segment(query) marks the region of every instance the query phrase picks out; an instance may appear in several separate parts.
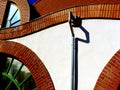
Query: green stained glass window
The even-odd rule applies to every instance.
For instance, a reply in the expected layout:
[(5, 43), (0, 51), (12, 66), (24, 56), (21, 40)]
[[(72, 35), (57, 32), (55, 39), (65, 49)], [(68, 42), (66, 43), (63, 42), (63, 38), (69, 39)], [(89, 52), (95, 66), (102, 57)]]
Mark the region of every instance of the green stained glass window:
[(34, 80), (30, 72), (23, 63), (13, 57), (12, 56), (1, 53), (0, 54), (0, 90), (37, 90), (37, 88), (35, 84)]

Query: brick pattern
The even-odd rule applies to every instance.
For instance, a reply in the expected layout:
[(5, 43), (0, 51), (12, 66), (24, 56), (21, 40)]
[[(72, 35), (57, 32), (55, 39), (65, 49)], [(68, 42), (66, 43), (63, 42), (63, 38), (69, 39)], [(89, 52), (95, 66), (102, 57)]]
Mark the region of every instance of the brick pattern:
[(4, 15), (7, 2), (6, 0), (1, 0), (0, 3), (0, 25), (2, 25)]
[[(14, 38), (30, 34), (43, 29), (51, 26), (54, 25), (65, 22), (68, 20), (68, 12), (70, 12), (70, 11), (74, 13), (74, 15), (78, 15), (82, 18), (105, 18), (120, 19), (119, 10), (120, 12), (120, 3), (111, 3), (107, 4), (96, 4), (75, 6), (67, 9), (64, 9), (60, 11), (43, 16), (42, 17), (30, 22), (17, 27), (0, 30), (0, 39), (7, 39)], [(6, 53), (11, 55), (15, 57), (26, 65), (30, 71), (33, 76), (34, 79), (39, 90), (54, 90), (54, 87), (51, 79), (49, 74), (44, 65), (37, 55), (29, 49), (26, 47), (18, 43), (8, 41), (4, 40), (1, 40), (0, 43), (0, 52)], [(94, 90), (101, 90), (105, 89), (110, 90), (116, 90), (118, 86), (120, 83), (120, 67), (119, 69), (120, 63), (120, 49), (112, 58), (108, 64), (107, 64), (102, 72), (99, 77), (95, 86)], [(26, 5), (22, 0), (10, 0), (13, 1), (19, 6), (20, 4), (20, 12), (22, 12), (21, 15), (23, 21), (21, 22), (27, 22), (29, 17), (29, 9)], [(47, 13), (52, 11), (47, 10), (49, 11), (44, 13)], [(64, 8), (62, 5), (61, 8)], [(76, 2), (78, 1), (79, 4), (79, 0), (76, 1)], [(98, 2), (96, 1), (100, 2), (98, 0), (95, 1)], [(92, 2), (92, 0), (89, 1)], [(0, 4), (0, 5), (4, 5), (2, 4)], [(55, 8), (58, 9), (58, 8), (59, 7)], [(55, 11), (55, 10), (56, 9), (52, 10)], [(65, 5), (68, 6), (70, 5)], [(44, 1), (46, 0), (42, 0)], [(112, 0), (114, 1), (116, 0)]]
[(7, 39), (14, 38), (26, 35), (42, 30), (46, 28), (60, 23), (67, 22), (68, 20), (68, 14), (70, 11), (73, 12), (74, 15), (77, 15), (81, 17), (82, 18), (86, 19), (89, 18), (87, 19), (94, 18), (103, 18), (116, 19), (120, 19), (120, 3), (111, 3), (107, 4), (96, 4), (86, 5), (82, 5), (61, 10), (57, 12), (52, 13), (44, 16), (42, 16), (39, 18), (33, 21), (27, 23), (20, 26), (15, 27), (13, 28), (9, 28), (1, 30), (0, 31), (0, 39)]
[(27, 47), (15, 42), (12, 42), (4, 40), (2, 41), (0, 41), (0, 52), (1, 52), (11, 55), (15, 57), (19, 60), (24, 63), (24, 64), (30, 71), (34, 79), (37, 86), (38, 90), (55, 90), (50, 76), (47, 70), (42, 62), (36, 54), (28, 48)]
[(72, 6), (76, 6), (83, 5), (88, 4), (86, 5), (92, 4), (107, 3), (120, 3), (120, 1), (118, 0), (38, 0), (36, 1), (38, 2), (33, 5), (35, 6), (37, 11), (42, 15), (43, 15), (53, 12), (63, 9), (68, 8)]
[(95, 86), (94, 90), (117, 90), (117, 89), (120, 84), (120, 49), (111, 59), (105, 67), (101, 73), (99, 77)]

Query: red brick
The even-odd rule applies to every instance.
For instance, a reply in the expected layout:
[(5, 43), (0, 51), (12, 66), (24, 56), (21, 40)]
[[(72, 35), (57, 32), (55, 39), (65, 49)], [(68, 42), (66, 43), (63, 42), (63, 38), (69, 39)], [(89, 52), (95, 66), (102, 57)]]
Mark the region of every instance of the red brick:
[(103, 88), (103, 87), (108, 90), (113, 89), (111, 90), (116, 90), (120, 83), (120, 68), (116, 68), (119, 67), (120, 67), (120, 64), (117, 64), (117, 62), (118, 62), (120, 58), (119, 59), (117, 58), (116, 60), (116, 55), (118, 57), (120, 55), (119, 51), (120, 52), (119, 50), (112, 58), (111, 60), (110, 58), (110, 60), (101, 73), (98, 79), (94, 88), (97, 90), (97, 87), (101, 88), (99, 87)]
[(1, 45), (0, 43), (0, 52), (4, 52), (3, 53), (11, 55), (15, 57), (22, 62), (23, 62), (23, 63), (30, 71), (33, 77), (38, 88), (38, 90), (42, 90), (40, 89), (41, 87), (46, 88), (50, 88), (48, 87), (52, 88), (48, 90), (55, 90), (54, 87), (53, 83), (49, 74), (46, 68), (42, 62), (36, 54), (28, 48), (27, 47), (15, 42), (12, 42), (4, 40), (5, 41), (0, 41)]

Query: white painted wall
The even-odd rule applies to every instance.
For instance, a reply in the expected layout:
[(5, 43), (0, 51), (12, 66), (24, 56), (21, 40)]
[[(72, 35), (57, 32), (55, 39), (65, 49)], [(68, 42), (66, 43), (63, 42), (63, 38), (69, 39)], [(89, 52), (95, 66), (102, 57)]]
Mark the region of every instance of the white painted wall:
[[(93, 90), (94, 87), (99, 75), (103, 69), (104, 67), (113, 55), (119, 50), (120, 46), (120, 40), (119, 42), (120, 34), (120, 27), (119, 29), (120, 21), (118, 20), (84, 20), (82, 25), (85, 28), (89, 31), (90, 35), (90, 43), (87, 44), (82, 42), (79, 42), (78, 59), (78, 69), (79, 67), (78, 76), (79, 74), (78, 81), (78, 90)], [(68, 23), (64, 23), (64, 24), (57, 25), (53, 27), (47, 29), (33, 34), (28, 36), (22, 37), (23, 38), (12, 39), (12, 41), (15, 41), (20, 43), (28, 47), (36, 53), (42, 60), (49, 72), (51, 76), (56, 89), (57, 90), (71, 90), (71, 68), (72, 62), (71, 64), (72, 46), (72, 40), (69, 25)], [(74, 28), (75, 32), (76, 32), (76, 36), (81, 38), (85, 38), (84, 34), (81, 30)]]

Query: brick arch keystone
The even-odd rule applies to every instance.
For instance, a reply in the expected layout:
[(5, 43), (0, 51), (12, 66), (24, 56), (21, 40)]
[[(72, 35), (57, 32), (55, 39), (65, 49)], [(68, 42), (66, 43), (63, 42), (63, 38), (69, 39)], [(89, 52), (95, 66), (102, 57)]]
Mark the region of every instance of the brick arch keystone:
[(117, 90), (118, 86), (119, 88), (120, 82), (120, 49), (110, 60), (104, 68), (99, 77), (94, 88), (94, 90)]
[(0, 52), (11, 55), (15, 57), (19, 60), (24, 63), (24, 64), (30, 71), (35, 81), (36, 85), (38, 89), (39, 90), (43, 90), (44, 87), (44, 90), (55, 90), (54, 87), (53, 83), (49, 74), (47, 70), (42, 62), (36, 54), (31, 50), (25, 46), (21, 44), (15, 42), (7, 41), (3, 40), (5, 41), (0, 41)]

